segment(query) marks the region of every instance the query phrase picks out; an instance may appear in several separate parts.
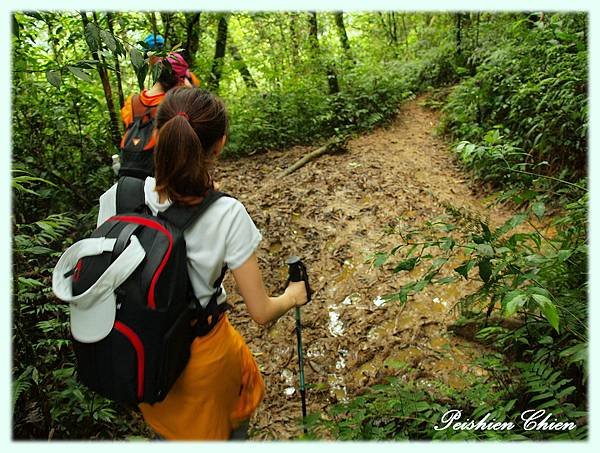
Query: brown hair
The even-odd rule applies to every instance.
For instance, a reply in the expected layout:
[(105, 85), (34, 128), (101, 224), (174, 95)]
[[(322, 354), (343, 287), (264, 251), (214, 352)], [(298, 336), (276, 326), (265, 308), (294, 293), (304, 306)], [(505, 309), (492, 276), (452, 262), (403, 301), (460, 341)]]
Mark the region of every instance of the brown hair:
[(168, 92), (158, 108), (156, 119), (156, 126), (158, 130), (158, 138), (154, 154), (156, 186), (157, 192), (166, 195), (173, 203), (192, 204), (199, 202), (209, 188), (213, 186), (210, 171), (214, 162), (213, 147), (227, 133), (228, 125), (227, 111), (223, 102), (209, 91), (195, 88), (177, 87)]

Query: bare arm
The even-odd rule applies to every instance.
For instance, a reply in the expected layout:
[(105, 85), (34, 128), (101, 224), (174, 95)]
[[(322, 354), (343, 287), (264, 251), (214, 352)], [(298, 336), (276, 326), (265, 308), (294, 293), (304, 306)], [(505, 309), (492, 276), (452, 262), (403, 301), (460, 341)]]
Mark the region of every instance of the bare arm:
[(244, 301), (253, 320), (262, 325), (264, 325), (278, 318), (291, 308), (305, 304), (307, 300), (306, 290), (303, 282), (294, 282), (290, 283), (282, 295), (275, 297), (269, 297), (265, 289), (260, 269), (257, 260), (256, 255), (253, 253), (241, 266), (231, 271), (232, 272), (240, 293)]

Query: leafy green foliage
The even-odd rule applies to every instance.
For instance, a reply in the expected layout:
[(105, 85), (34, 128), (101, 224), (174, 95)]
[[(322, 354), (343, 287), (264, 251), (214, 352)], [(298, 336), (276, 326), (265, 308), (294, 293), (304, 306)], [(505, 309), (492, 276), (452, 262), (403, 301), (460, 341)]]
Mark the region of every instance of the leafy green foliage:
[(560, 178), (575, 181), (585, 175), (587, 160), (588, 109), (587, 104), (587, 22), (584, 14), (557, 14), (545, 16), (532, 27), (526, 19), (515, 23), (510, 34), (498, 45), (490, 48), (473, 76), (461, 82), (451, 94), (445, 107), (444, 130), (464, 141), (456, 149), (463, 163), (474, 170), (477, 177), (505, 187), (522, 182), (525, 187), (531, 182), (531, 175), (512, 172), (528, 170), (535, 173), (550, 174), (565, 170)]
[[(577, 411), (566, 401), (575, 389), (553, 369), (541, 365), (518, 363), (516, 368), (507, 368), (502, 357), (491, 354), (481, 358), (478, 364), (488, 371), (488, 377), (472, 376), (467, 387), (457, 390), (436, 379), (428, 378), (414, 379), (419, 371), (403, 364), (398, 371), (402, 373), (402, 377), (394, 376), (387, 378), (387, 382), (371, 387), (363, 394), (347, 402), (334, 405), (324, 414), (313, 413), (307, 420), (311, 435), (318, 438), (324, 432), (339, 440), (509, 440), (586, 439), (586, 429), (581, 422), (582, 412)], [(576, 429), (567, 431), (537, 431), (525, 430), (521, 412), (534, 407), (550, 411), (560, 419), (578, 420)], [(469, 420), (505, 423), (513, 423), (511, 429), (499, 430), (485, 429), (452, 429), (453, 423), (465, 423)], [(450, 423), (446, 414), (450, 411), (460, 411), (460, 418)], [(532, 400), (524, 400), (520, 393), (525, 387)], [(514, 371), (521, 368), (524, 372), (515, 379)], [(566, 409), (560, 410), (562, 404)]]
[[(313, 430), (327, 429), (330, 435), (342, 440), (387, 439), (585, 439), (587, 435), (586, 385), (587, 375), (587, 239), (586, 216), (587, 195), (568, 206), (565, 214), (540, 227), (535, 223), (545, 220), (545, 204), (540, 201), (532, 202), (529, 213), (519, 213), (495, 228), (463, 211), (448, 207), (451, 219), (439, 218), (428, 222), (426, 228), (398, 231), (403, 242), (387, 253), (379, 252), (373, 256), (373, 266), (386, 268), (395, 273), (412, 270), (417, 263), (425, 268), (422, 278), (404, 285), (386, 298), (410, 304), (410, 296), (433, 284), (447, 285), (456, 279), (452, 275), (438, 279), (439, 274), (454, 272), (464, 279), (481, 282), (479, 288), (461, 299), (459, 306), (463, 317), (457, 324), (472, 320), (480, 322), (477, 339), (499, 351), (480, 358), (477, 364), (489, 373), (483, 376), (470, 375), (468, 389), (456, 391), (434, 378), (419, 380), (411, 378), (411, 370), (402, 368), (402, 378), (394, 377), (346, 403), (339, 403), (313, 421)], [(514, 422), (517, 426), (509, 431), (435, 430), (443, 415), (450, 409), (459, 410), (473, 420), (479, 420), (489, 412), (489, 420)], [(576, 429), (557, 432), (525, 429), (520, 417), (525, 410), (543, 410), (554, 418), (575, 423)], [(461, 264), (447, 270), (447, 265), (455, 256), (463, 256)], [(505, 319), (511, 321), (506, 328), (503, 323)]]
[[(585, 14), (541, 14), (514, 22), (507, 33), (493, 34), (503, 22), (487, 23), (482, 48), (473, 48), (454, 63), (455, 74), (464, 74), (460, 63), (470, 66), (472, 75), (461, 82), (447, 99), (442, 129), (460, 141), (455, 149), (462, 164), (473, 172), (475, 179), (506, 190), (497, 200), (528, 206), (528, 211), (518, 213), (497, 228), (463, 210), (447, 206), (450, 217), (431, 220), (422, 228), (396, 230), (403, 241), (389, 252), (373, 254), (373, 265), (394, 272), (411, 271), (416, 265), (425, 268), (421, 278), (404, 285), (385, 298), (409, 304), (411, 296), (430, 285), (452, 283), (456, 277), (479, 282), (479, 287), (457, 303), (462, 315), (456, 326), (475, 320), (480, 329), (476, 338), (498, 351), (481, 358), (478, 364), (488, 371), (489, 377), (475, 379), (466, 392), (440, 391), (444, 387), (438, 382), (421, 384), (410, 379), (394, 379), (326, 412), (316, 424), (341, 439), (462, 439), (485, 438), (510, 439), (583, 439), (587, 437), (587, 182), (584, 177), (587, 157), (587, 27)], [(561, 432), (529, 431), (520, 426), (509, 432), (437, 431), (432, 428), (448, 408), (460, 409), (475, 420), (491, 410), (495, 420), (518, 420), (523, 410), (537, 409), (576, 423), (577, 429)], [(547, 217), (559, 199), (566, 203), (557, 217)]]
[[(401, 102), (425, 90), (442, 90), (431, 105), (440, 108), (453, 84), (460, 83), (447, 98), (444, 129), (456, 138), (458, 156), (475, 177), (491, 185), (514, 188), (503, 197), (531, 207), (495, 229), (479, 218), (467, 224), (468, 239), (464, 238), (463, 212), (449, 210), (455, 219), (432, 221), (425, 230), (404, 232), (405, 243), (374, 256), (374, 265), (399, 273), (425, 267), (423, 276), (387, 297), (404, 303), (431, 284), (446, 285), (458, 279), (477, 280), (481, 287), (459, 303), (465, 317), (495, 315), (522, 323), (513, 330), (493, 323), (482, 328), (478, 338), (498, 350), (481, 361), (491, 378), (477, 377), (465, 391), (456, 391), (437, 381), (421, 382), (410, 368), (399, 370), (415, 379), (395, 378), (313, 420), (328, 427), (339, 439), (532, 438), (531, 433), (517, 432), (501, 436), (490, 433), (435, 431), (431, 428), (448, 408), (459, 408), (478, 417), (491, 406), (496, 420), (511, 419), (527, 404), (583, 418), (577, 431), (563, 434), (565, 438), (585, 438), (585, 384), (587, 377), (587, 308), (586, 181), (582, 179), (587, 149), (587, 27), (585, 14), (541, 14), (536, 22), (521, 14), (463, 13), (344, 13), (350, 50), (341, 44), (332, 13), (318, 13), (317, 40), (312, 39), (307, 13), (227, 13), (229, 46), (238, 56), (224, 58), (219, 94), (227, 103), (232, 121), (226, 153), (232, 157), (297, 144), (316, 144), (321, 140), (368, 130), (393, 118)], [(137, 415), (94, 395), (77, 382), (69, 337), (67, 308), (50, 295), (51, 269), (62, 250), (95, 227), (97, 197), (114, 181), (109, 158), (115, 151), (106, 99), (116, 101), (118, 87), (126, 95), (157, 79), (158, 71), (149, 65), (151, 53), (141, 40), (153, 27), (154, 13), (115, 13), (113, 25), (105, 13), (91, 13), (85, 26), (79, 13), (47, 12), (12, 13), (13, 197), (13, 433), (15, 438), (124, 438), (149, 432)], [(207, 88), (213, 64), (216, 25), (224, 13), (201, 13), (194, 40), (185, 13), (161, 15), (162, 28), (170, 16), (168, 50), (188, 46), (191, 68)], [(551, 223), (552, 234), (543, 231), (557, 196), (569, 201), (564, 213)], [(107, 93), (99, 82), (98, 72), (105, 71), (113, 93)], [(333, 77), (340, 90), (330, 91)], [(456, 264), (457, 252), (467, 257)]]

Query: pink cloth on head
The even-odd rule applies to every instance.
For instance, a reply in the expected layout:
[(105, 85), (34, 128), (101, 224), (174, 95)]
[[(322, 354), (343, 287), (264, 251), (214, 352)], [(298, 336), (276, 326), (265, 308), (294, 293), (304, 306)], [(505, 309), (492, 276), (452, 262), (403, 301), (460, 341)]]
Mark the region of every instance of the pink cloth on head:
[(173, 71), (178, 77), (182, 79), (187, 77), (187, 78), (191, 77), (188, 64), (185, 60), (182, 55), (176, 52), (172, 52), (165, 58), (170, 64)]

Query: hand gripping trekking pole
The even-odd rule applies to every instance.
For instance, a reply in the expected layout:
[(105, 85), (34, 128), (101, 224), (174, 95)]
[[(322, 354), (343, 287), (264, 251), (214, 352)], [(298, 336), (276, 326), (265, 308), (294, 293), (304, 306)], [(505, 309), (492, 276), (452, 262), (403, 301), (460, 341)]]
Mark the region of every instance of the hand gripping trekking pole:
[[(300, 389), (302, 405), (302, 411), (304, 431), (305, 435), (308, 432), (305, 424), (306, 416), (306, 398), (304, 374), (303, 349), (302, 344), (302, 336), (301, 331), (302, 327), (301, 320), (300, 307), (297, 306), (295, 311), (297, 344), (298, 357), (300, 381)], [(288, 267), (288, 282), (295, 282), (304, 281), (307, 294), (307, 301), (310, 301), (312, 292), (309, 285), (308, 278), (305, 266), (299, 258), (295, 256), (290, 256), (287, 261)]]

